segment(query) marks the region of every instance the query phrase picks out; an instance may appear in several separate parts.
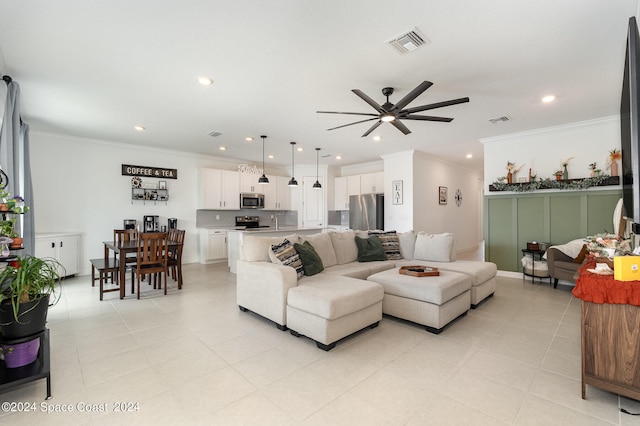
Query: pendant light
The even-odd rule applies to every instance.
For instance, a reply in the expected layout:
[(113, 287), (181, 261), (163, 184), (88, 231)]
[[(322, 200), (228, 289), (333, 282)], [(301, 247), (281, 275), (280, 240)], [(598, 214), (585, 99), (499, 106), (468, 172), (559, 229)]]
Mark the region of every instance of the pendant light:
[(265, 174), (265, 165), (264, 161), (265, 145), (265, 140), (268, 136), (263, 135), (259, 137), (263, 138), (262, 139), (262, 146), (263, 150), (262, 157), (262, 167), (263, 173), (261, 177), (259, 178), (258, 183), (261, 184), (269, 184), (269, 181)]
[(313, 186), (314, 189), (322, 189), (322, 187), (319, 181), (319, 171), (318, 173), (319, 167), (319, 152), (321, 148), (315, 148), (316, 152), (316, 161), (317, 165), (316, 170), (317, 179)]
[(289, 187), (296, 187), (298, 186), (298, 182), (296, 180), (294, 176), (294, 154), (296, 142), (290, 142), (292, 149), (292, 176), (288, 184)]

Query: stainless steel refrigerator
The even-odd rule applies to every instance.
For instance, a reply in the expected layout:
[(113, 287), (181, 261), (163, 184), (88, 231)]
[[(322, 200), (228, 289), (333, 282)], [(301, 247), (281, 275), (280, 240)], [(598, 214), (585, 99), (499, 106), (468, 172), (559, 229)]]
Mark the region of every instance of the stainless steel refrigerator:
[(349, 228), (356, 230), (371, 230), (375, 229), (384, 230), (384, 194), (365, 194), (360, 196), (355, 195), (349, 197)]

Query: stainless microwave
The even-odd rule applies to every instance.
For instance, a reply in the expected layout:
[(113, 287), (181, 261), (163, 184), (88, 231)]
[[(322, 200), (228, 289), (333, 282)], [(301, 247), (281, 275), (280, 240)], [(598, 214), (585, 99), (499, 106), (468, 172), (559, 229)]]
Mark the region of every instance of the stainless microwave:
[(240, 209), (260, 209), (265, 207), (264, 200), (264, 194), (254, 193), (240, 193)]

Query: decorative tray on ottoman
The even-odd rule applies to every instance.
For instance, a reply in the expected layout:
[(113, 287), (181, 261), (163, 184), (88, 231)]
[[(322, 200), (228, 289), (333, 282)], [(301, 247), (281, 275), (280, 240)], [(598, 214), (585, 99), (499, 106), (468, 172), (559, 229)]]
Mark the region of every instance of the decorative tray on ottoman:
[(415, 265), (413, 266), (404, 266), (400, 267), (399, 273), (401, 274), (413, 276), (417, 277), (434, 276), (439, 276), (440, 274), (438, 268), (429, 267), (421, 265)]

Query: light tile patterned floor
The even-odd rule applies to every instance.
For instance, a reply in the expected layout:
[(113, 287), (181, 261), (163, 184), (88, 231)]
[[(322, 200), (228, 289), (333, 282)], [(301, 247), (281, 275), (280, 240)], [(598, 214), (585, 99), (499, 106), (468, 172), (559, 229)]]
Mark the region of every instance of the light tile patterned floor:
[[(330, 425), (638, 425), (640, 419), (619, 412), (619, 407), (639, 413), (640, 403), (589, 387), (586, 401), (580, 398), (579, 302), (567, 290), (500, 276), (495, 296), (436, 336), (415, 325), (385, 316), (379, 327), (345, 339), (331, 352), (320, 351), (311, 340), (292, 336), (252, 313), (240, 313), (235, 302), (235, 277), (224, 265), (185, 265), (185, 286), (180, 292), (172, 281), (167, 297), (148, 288), (140, 301), (131, 296), (119, 301), (116, 293), (108, 293), (105, 301), (99, 302), (97, 288), (92, 288), (88, 276), (65, 280), (63, 298), (50, 311), (53, 398), (41, 405), (45, 392), (44, 380), (1, 395), (2, 401), (35, 403), (36, 412), (0, 413), (0, 424), (64, 425), (165, 424)], [(106, 404), (106, 412), (78, 412), (83, 404)], [(114, 412), (114, 407), (122, 403), (137, 403), (137, 412)], [(71, 405), (71, 413), (43, 413), (42, 408), (60, 408)]]

